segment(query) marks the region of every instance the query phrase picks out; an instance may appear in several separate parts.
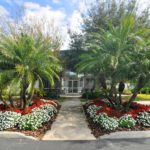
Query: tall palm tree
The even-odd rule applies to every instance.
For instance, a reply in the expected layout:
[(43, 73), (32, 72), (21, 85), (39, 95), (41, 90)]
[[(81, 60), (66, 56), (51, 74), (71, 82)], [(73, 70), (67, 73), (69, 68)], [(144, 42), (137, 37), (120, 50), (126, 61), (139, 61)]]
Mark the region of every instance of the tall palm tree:
[(50, 43), (44, 43), (43, 39), (38, 38), (38, 40), (36, 40), (26, 34), (21, 33), (21, 34), (15, 37), (14, 37), (7, 35), (3, 35), (1, 36), (0, 47), (0, 73), (3, 74), (9, 74), (10, 77), (11, 75), (10, 81), (14, 80), (19, 83), (20, 87), (20, 98), (22, 101), (23, 105), (23, 109), (25, 109), (32, 99), (34, 92), (35, 86), (35, 84), (38, 80), (39, 84), (39, 88), (43, 88), (43, 78), (45, 78), (49, 81), (51, 85), (54, 85), (54, 82), (55, 78), (60, 78), (58, 77), (58, 73), (60, 70), (60, 65), (59, 61), (56, 56), (52, 50)]
[[(122, 104), (121, 95), (124, 89), (124, 84), (123, 82), (129, 77), (131, 72), (127, 72), (135, 61), (134, 59), (136, 54), (139, 47), (139, 43), (143, 43), (144, 40), (147, 35), (148, 31), (148, 29), (142, 28), (136, 28), (135, 23), (136, 21), (134, 16), (130, 15), (125, 17), (121, 20), (121, 21), (119, 25), (114, 27), (113, 25), (109, 24), (109, 29), (110, 30), (106, 31), (101, 28), (100, 27), (99, 32), (93, 32), (88, 35), (90, 40), (87, 44), (87, 48), (90, 50), (86, 54), (81, 56), (81, 61), (77, 66), (78, 70), (81, 71), (91, 71), (92, 74), (94, 69), (100, 77), (100, 81), (102, 86), (104, 89), (107, 98), (112, 106), (113, 107), (118, 108), (116, 109), (121, 108), (121, 102)], [(109, 89), (106, 86), (106, 78), (110, 80), (111, 81), (111, 85)], [(117, 96), (118, 90), (117, 92), (116, 86), (120, 81), (119, 90), (118, 88), (120, 97)], [(141, 86), (138, 90), (140, 90)], [(135, 70), (134, 68), (131, 69)]]

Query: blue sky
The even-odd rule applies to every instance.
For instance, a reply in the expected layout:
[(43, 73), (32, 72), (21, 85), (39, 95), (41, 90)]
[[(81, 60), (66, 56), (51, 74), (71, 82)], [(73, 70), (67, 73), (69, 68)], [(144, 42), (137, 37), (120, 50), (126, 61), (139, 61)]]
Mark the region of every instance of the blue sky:
[(39, 4), (39, 5), (44, 7), (49, 6), (54, 10), (58, 10), (63, 9), (66, 13), (67, 14), (72, 14), (75, 9), (77, 9), (78, 5), (76, 2), (78, 1), (75, 0), (0, 0), (0, 5), (4, 6), (9, 12), (14, 13), (14, 12), (18, 6), (22, 6), (26, 3), (28, 2), (35, 3)]
[[(68, 49), (68, 47), (70, 40), (68, 33), (68, 29), (72, 31), (73, 32), (81, 32), (81, 28), (83, 21), (81, 14), (86, 12), (87, 8), (96, 0), (0, 0), (0, 17), (4, 17), (13, 19), (17, 16), (19, 16), (21, 21), (21, 19), (22, 19), (26, 20), (31, 17), (35, 20), (34, 21), (43, 19), (48, 20), (54, 22), (55, 25), (59, 27), (63, 38), (63, 42), (62, 49)], [(150, 0), (138, 0), (141, 4), (141, 8), (148, 4), (149, 3), (150, 5)], [(20, 13), (20, 12), (24, 12), (25, 13)]]
[(54, 20), (56, 26), (59, 26), (65, 41), (63, 45), (62, 49), (67, 49), (69, 42), (69, 40), (68, 29), (72, 30), (74, 32), (79, 32), (81, 31), (80, 28), (82, 24), (83, 21), (81, 15), (83, 13), (86, 11), (86, 6), (85, 2), (86, 0), (0, 0), (0, 17), (5, 17), (13, 19), (19, 16), (21, 20), (23, 17), (24, 19), (28, 18), (32, 16), (32, 17), (40, 20), (41, 19)]

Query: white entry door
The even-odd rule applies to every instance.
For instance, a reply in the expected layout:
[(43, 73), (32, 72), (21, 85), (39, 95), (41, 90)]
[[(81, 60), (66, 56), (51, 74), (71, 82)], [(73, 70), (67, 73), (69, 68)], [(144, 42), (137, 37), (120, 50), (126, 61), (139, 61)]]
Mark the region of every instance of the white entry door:
[(68, 83), (68, 93), (78, 93), (78, 80), (69, 80)]

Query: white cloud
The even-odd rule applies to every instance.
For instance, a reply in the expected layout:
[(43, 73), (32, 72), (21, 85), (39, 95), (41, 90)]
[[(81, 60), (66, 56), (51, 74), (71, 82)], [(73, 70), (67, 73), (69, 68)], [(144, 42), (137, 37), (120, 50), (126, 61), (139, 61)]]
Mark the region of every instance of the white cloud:
[(40, 6), (39, 4), (30, 2), (28, 2), (24, 4), (25, 8), (25, 17), (24, 15), (25, 19), (29, 20), (27, 19), (30, 18), (34, 18), (38, 21), (41, 20), (45, 19), (44, 20), (50, 21), (54, 20), (53, 21), (56, 26), (60, 26), (61, 27), (64, 23), (64, 22), (66, 15), (64, 11), (62, 10), (54, 10), (49, 6)]
[(72, 15), (70, 19), (69, 18), (70, 29), (72, 32), (81, 33), (81, 26), (83, 23), (83, 18), (82, 20), (81, 13), (77, 10), (75, 10)]
[(0, 4), (0, 17), (8, 17), (9, 16), (9, 12), (2, 6)]
[[(42, 6), (37, 3), (27, 2), (25, 4), (24, 2), (25, 12), (25, 13), (23, 17), (24, 22), (25, 22), (30, 25), (33, 26), (37, 24), (42, 26), (42, 30), (45, 34), (49, 33), (50, 34), (55, 34), (56, 32), (59, 33), (63, 38), (64, 40), (67, 35), (67, 30), (66, 15), (63, 9), (57, 10), (53, 10), (49, 5), (45, 6)], [(60, 30), (60, 33), (59, 32)]]
[(61, 3), (61, 0), (52, 0), (52, 2), (57, 4)]
[(30, 2), (26, 2), (24, 5), (25, 9), (30, 10), (36, 10), (41, 8), (39, 4)]

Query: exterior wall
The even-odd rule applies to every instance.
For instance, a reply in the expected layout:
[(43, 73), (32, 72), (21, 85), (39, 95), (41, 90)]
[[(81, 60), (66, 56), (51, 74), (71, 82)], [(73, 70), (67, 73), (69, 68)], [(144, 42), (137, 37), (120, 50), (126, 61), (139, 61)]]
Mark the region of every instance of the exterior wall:
[(91, 88), (92, 90), (93, 84), (94, 84), (92, 80), (85, 77), (84, 80), (85, 80), (85, 84), (84, 89), (90, 90)]

